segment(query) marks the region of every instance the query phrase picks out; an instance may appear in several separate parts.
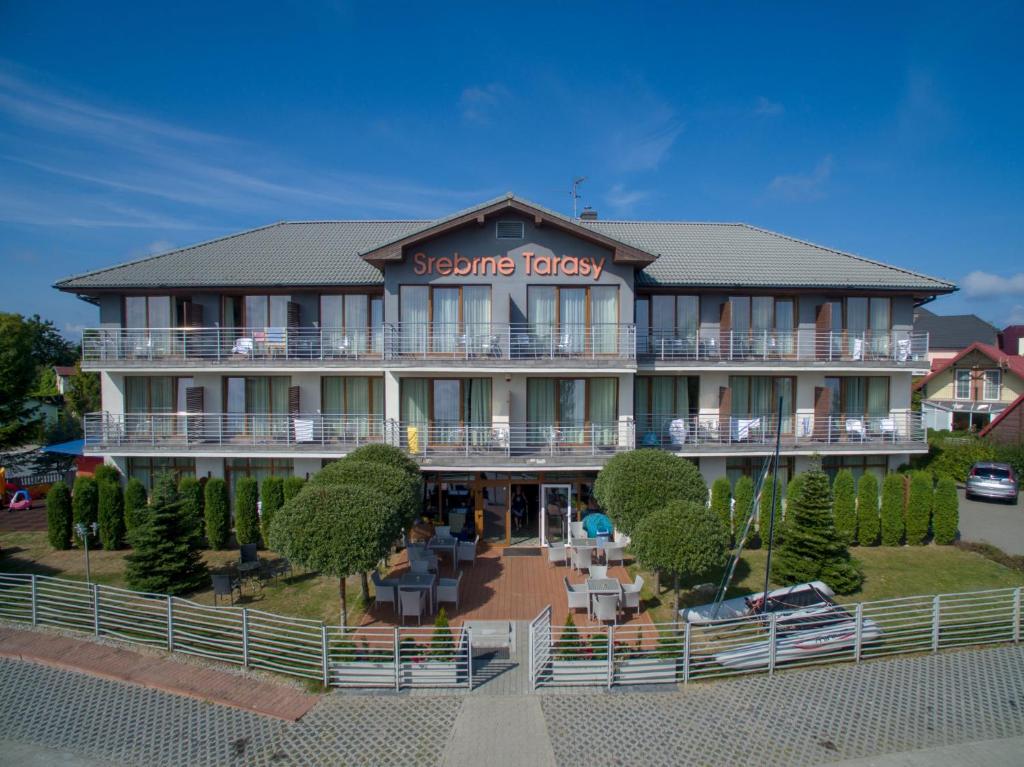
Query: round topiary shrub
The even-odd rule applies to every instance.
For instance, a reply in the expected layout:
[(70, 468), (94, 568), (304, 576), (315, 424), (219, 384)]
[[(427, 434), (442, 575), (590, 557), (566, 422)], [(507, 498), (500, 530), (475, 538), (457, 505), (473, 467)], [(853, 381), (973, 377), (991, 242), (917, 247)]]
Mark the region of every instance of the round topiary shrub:
[(229, 497), (227, 485), (223, 478), (211, 478), (206, 481), (204, 492), (204, 512), (206, 539), (211, 548), (219, 550), (227, 548), (229, 544), (231, 527)]
[(418, 518), (422, 510), (422, 482), (419, 472), (414, 476), (393, 464), (377, 463), (360, 460), (354, 454), (346, 458), (329, 464), (309, 480), (309, 486), (344, 485), (358, 485), (372, 489), (379, 489), (395, 499), (400, 513), (400, 528), (395, 530), (395, 538), (399, 537), (404, 529)]
[(642, 519), (648, 514), (674, 500), (691, 501), (702, 506), (707, 504), (707, 487), (699, 470), (693, 463), (665, 451), (654, 449), (641, 449), (615, 455), (599, 473), (594, 485), (594, 496), (619, 530), (630, 536)]
[(400, 448), (390, 445), (379, 443), (374, 443), (360, 447), (349, 453), (346, 459), (357, 461), (375, 463), (395, 467), (417, 477), (422, 476), (419, 464)]
[(146, 513), (148, 501), (145, 485), (138, 478), (130, 478), (125, 487), (125, 522), (127, 534), (131, 532), (142, 520), (142, 516)]
[(48, 540), (51, 547), (60, 550), (71, 549), (73, 528), (72, 505), (71, 493), (64, 482), (58, 481), (52, 485), (46, 497), (48, 532)]
[(234, 521), (236, 540), (239, 545), (259, 543), (260, 539), (259, 520), (259, 483), (254, 477), (242, 477), (235, 485), (235, 517)]

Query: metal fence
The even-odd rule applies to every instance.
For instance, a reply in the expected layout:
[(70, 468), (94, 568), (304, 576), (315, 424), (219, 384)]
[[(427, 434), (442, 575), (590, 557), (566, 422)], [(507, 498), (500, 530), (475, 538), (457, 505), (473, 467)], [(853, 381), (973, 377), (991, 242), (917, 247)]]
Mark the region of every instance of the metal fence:
[(745, 331), (694, 328), (687, 332), (676, 330), (655, 330), (646, 334), (638, 333), (637, 348), (640, 357), (666, 361), (750, 361), (892, 362), (902, 364), (920, 363), (928, 360), (929, 338), (928, 333), (914, 333), (907, 331), (817, 331), (813, 329)]
[(838, 662), (855, 662), (878, 657), (998, 643), (1020, 643), (1022, 624), (1022, 591), (1021, 587), (977, 592), (909, 597), (837, 606), (814, 615), (786, 612), (714, 621), (702, 624), (648, 624), (570, 628), (551, 626), (551, 608), (547, 608), (530, 623), (530, 678), (532, 687), (586, 685), (607, 687), (638, 684), (673, 683), (757, 673)]
[(49, 626), (102, 636), (237, 665), (320, 681), (327, 687), (375, 687), (399, 689), (417, 687), (472, 687), (472, 645), (470, 632), (463, 627), (445, 629), (432, 627), (396, 628), (328, 626), (319, 621), (283, 616), (249, 608), (202, 605), (185, 599), (39, 575), (0, 573), (0, 618), (36, 626)]

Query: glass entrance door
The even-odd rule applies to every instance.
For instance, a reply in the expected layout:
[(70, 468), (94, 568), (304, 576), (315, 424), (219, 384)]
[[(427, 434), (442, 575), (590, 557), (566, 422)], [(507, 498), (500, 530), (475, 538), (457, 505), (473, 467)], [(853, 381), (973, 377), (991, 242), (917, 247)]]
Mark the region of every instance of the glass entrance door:
[(542, 484), (540, 494), (540, 507), (538, 515), (541, 545), (548, 546), (554, 543), (563, 543), (567, 541), (571, 509), (572, 495), (572, 484)]

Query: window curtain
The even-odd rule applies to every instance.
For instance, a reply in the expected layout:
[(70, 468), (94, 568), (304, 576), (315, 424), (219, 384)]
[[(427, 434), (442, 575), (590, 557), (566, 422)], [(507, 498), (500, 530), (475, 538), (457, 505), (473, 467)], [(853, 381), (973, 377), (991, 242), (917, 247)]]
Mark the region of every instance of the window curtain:
[(246, 379), (239, 377), (228, 377), (227, 382), (227, 426), (229, 434), (237, 434), (245, 431), (246, 395)]
[(676, 396), (675, 407), (675, 417), (680, 418), (688, 418), (690, 411), (690, 406), (689, 389), (690, 379), (687, 377), (675, 377)]
[(365, 437), (369, 434), (370, 394), (369, 379), (365, 377), (350, 377), (345, 380), (346, 396), (346, 411), (349, 423), (358, 437)]
[(450, 353), (456, 351), (456, 345), (459, 334), (459, 288), (442, 288), (433, 290), (433, 319), (432, 332), (433, 344), (432, 348), (434, 352)]
[(148, 328), (147, 299), (143, 296), (130, 296), (125, 298), (125, 327), (135, 329), (143, 329)]
[(590, 419), (592, 426), (593, 438), (597, 446), (615, 445), (617, 430), (617, 380), (609, 378), (600, 378), (589, 380), (590, 414)]
[(594, 354), (614, 354), (617, 350), (617, 336), (619, 311), (618, 306), (618, 289), (609, 285), (590, 288), (591, 304), (592, 348)]
[(343, 340), (345, 336), (343, 311), (344, 299), (343, 295), (322, 295), (320, 301), (320, 324), (325, 356), (329, 356), (345, 347)]
[(729, 381), (729, 387), (731, 391), (731, 416), (749, 417), (750, 413), (750, 377), (746, 376), (730, 376)]
[(889, 378), (873, 377), (868, 379), (867, 404), (867, 414), (873, 418), (889, 418)]
[(864, 355), (863, 342), (868, 326), (868, 299), (861, 297), (851, 297), (847, 299), (846, 316), (847, 352), (853, 356), (857, 347), (861, 348), (861, 354)]
[[(778, 402), (781, 397), (781, 428), (783, 433), (788, 434), (792, 434), (794, 430), (795, 410), (793, 387), (793, 379), (788, 378), (775, 378), (775, 394), (772, 411), (774, 413), (774, 407)], [(770, 425), (774, 427), (774, 422)]]
[(490, 440), (491, 422), (491, 379), (483, 378), (474, 378), (463, 383), (464, 405), (463, 410), (465, 414), (466, 424), (470, 431), (469, 436), (470, 442), (477, 445), (488, 444)]
[(863, 377), (847, 377), (845, 380), (845, 412), (841, 415), (856, 417), (862, 416), (866, 413), (867, 399), (867, 379)]
[(750, 387), (750, 409), (752, 417), (763, 417), (775, 412), (772, 379), (764, 376), (756, 376), (751, 378)]
[(269, 327), (280, 329), (286, 329), (288, 325), (288, 305), (290, 301), (290, 296), (282, 295), (274, 295), (269, 297)]
[(771, 348), (768, 337), (772, 329), (774, 301), (771, 297), (757, 296), (751, 299), (750, 349), (756, 355), (762, 356), (769, 352)]
[(422, 354), (426, 352), (426, 348), (428, 313), (428, 286), (405, 286), (400, 289), (400, 317), (403, 354)]
[(491, 324), (491, 289), (486, 286), (471, 286), (463, 288), (463, 313), (464, 329), (468, 351), (473, 354), (482, 354), (486, 344), (488, 349), (492, 333)]
[(552, 379), (543, 379), (529, 378), (527, 382), (527, 402), (528, 440), (530, 444), (535, 446), (546, 444), (551, 430), (555, 423), (556, 412), (555, 387), (556, 382)]
[(444, 443), (456, 443), (461, 442), (460, 401), (460, 381), (451, 379), (436, 379), (432, 381), (433, 387), (431, 438)]
[(271, 389), (269, 377), (251, 377), (245, 379), (245, 410), (250, 427), (247, 431), (252, 434), (260, 436), (267, 436), (270, 432), (270, 419), (266, 417), (271, 411)]
[(877, 356), (888, 356), (890, 352), (890, 299), (883, 297), (872, 297), (870, 303), (871, 350)]
[(653, 379), (646, 377), (637, 377), (634, 384), (634, 415), (637, 432), (641, 441), (654, 430), (649, 394), (649, 388)]
[(553, 333), (556, 313), (555, 295), (557, 290), (553, 287), (533, 286), (528, 288), (527, 309), (529, 331), (543, 351), (549, 350)]
[(587, 398), (586, 383), (585, 379), (559, 380), (558, 387), (559, 423), (563, 439), (568, 442), (579, 443), (583, 441), (586, 413), (586, 402)]
[(671, 349), (668, 343), (675, 338), (675, 297), (668, 295), (654, 295), (651, 300), (654, 352), (660, 355), (665, 348)]
[(671, 420), (675, 415), (674, 399), (675, 389), (673, 377), (659, 376), (651, 379), (651, 406), (655, 432), (661, 437), (665, 437)]
[(352, 353), (363, 355), (367, 350), (368, 344), (367, 332), (368, 320), (368, 296), (364, 295), (345, 295), (344, 316), (345, 330), (350, 340)]
[(154, 433), (165, 435), (170, 434), (174, 431), (174, 419), (167, 415), (175, 411), (175, 393), (174, 380), (170, 377), (152, 377), (150, 381), (150, 400), (149, 404), (150, 412), (161, 415), (154, 417)]
[(427, 437), (426, 430), (429, 418), (429, 383), (428, 379), (410, 378), (401, 379), (400, 417), (402, 424), (402, 436), (406, 441), (406, 446), (411, 453), (416, 454), (423, 452)]
[(789, 299), (775, 300), (774, 306), (775, 316), (774, 324), (776, 339), (776, 354), (784, 356), (792, 355), (794, 351), (794, 341), (795, 313), (793, 300)]
[(336, 437), (343, 433), (343, 425), (345, 410), (345, 378), (336, 376), (330, 376), (322, 378), (322, 394), (321, 411), (323, 415), (323, 431), (326, 437)]
[(676, 301), (676, 318), (677, 337), (683, 340), (688, 346), (695, 347), (699, 326), (699, 296), (677, 296)]
[(650, 311), (650, 300), (646, 298), (637, 298), (635, 301), (635, 316), (636, 334), (637, 352), (642, 354), (651, 352), (649, 345)]
[(266, 295), (250, 295), (244, 297), (245, 305), (245, 323), (247, 327), (263, 329), (269, 325), (268, 303)]
[(560, 336), (557, 340), (559, 351), (576, 354), (580, 353), (584, 350), (586, 338), (586, 290), (581, 288), (564, 288), (559, 291), (559, 330)]
[(173, 302), (169, 296), (151, 296), (147, 299), (147, 319), (150, 332), (150, 337), (154, 352), (165, 354), (170, 353), (171, 337), (170, 328), (174, 325), (172, 308)]
[(381, 354), (383, 351), (384, 338), (383, 305), (383, 299), (376, 297), (370, 299), (370, 322), (372, 337), (372, 351), (376, 354)]

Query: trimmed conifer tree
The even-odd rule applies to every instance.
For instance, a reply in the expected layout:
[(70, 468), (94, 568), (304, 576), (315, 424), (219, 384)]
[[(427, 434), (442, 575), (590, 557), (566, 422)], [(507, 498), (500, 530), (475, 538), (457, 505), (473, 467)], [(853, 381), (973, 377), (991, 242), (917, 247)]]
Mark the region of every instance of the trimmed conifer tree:
[(265, 543), (269, 538), (270, 524), (275, 513), (284, 503), (284, 478), (272, 476), (263, 480), (260, 490), (261, 496), (261, 503), (260, 524), (262, 539)]
[(909, 545), (924, 545), (930, 531), (932, 512), (934, 500), (934, 487), (931, 473), (926, 471), (918, 471), (913, 474), (910, 481), (909, 496), (906, 513), (906, 540)]
[(777, 583), (792, 584), (822, 580), (838, 594), (848, 594), (857, 590), (864, 581), (857, 562), (850, 557), (848, 549), (839, 537), (832, 519), (832, 495), (827, 476), (821, 471), (805, 472), (799, 496), (792, 498), (787, 514), (787, 533), (773, 560), (772, 575)]
[(178, 489), (178, 496), (182, 503), (182, 513), (198, 545), (202, 546), (205, 523), (204, 514), (204, 494), (202, 486), (198, 479), (193, 476), (183, 476), (179, 482)]
[(944, 476), (939, 479), (935, 490), (934, 505), (934, 542), (941, 545), (950, 545), (956, 541), (958, 533), (958, 510), (959, 498), (955, 481), (952, 477)]
[(122, 490), (119, 482), (107, 479), (98, 483), (98, 537), (104, 550), (116, 550), (123, 546), (125, 533), (124, 510), (124, 499)]
[(287, 502), (301, 491), (306, 481), (303, 477), (292, 475), (284, 478), (283, 489), (283, 493), (284, 501)]
[(883, 481), (880, 519), (881, 523), (881, 543), (886, 546), (898, 546), (902, 544), (905, 530), (904, 516), (905, 510), (905, 477), (901, 474), (893, 472), (887, 475)]
[(724, 476), (720, 476), (713, 482), (711, 490), (711, 508), (719, 517), (722, 521), (725, 529), (729, 533), (730, 544), (733, 539), (732, 531), (731, 510), (731, 487), (728, 477)]
[[(733, 489), (733, 496), (734, 500), (733, 509), (735, 535), (737, 539), (741, 536), (750, 514), (754, 496), (754, 482), (749, 476), (741, 476), (737, 480)], [(748, 544), (753, 548), (757, 545), (756, 540), (748, 540)]]
[(147, 510), (148, 502), (147, 492), (144, 484), (138, 478), (130, 478), (127, 483), (125, 489), (125, 524), (127, 533), (131, 533), (137, 525)]
[(235, 530), (236, 540), (239, 545), (259, 543), (260, 539), (258, 502), (259, 498), (259, 483), (255, 478), (245, 477), (238, 480), (235, 487)]
[(178, 595), (190, 593), (206, 585), (208, 573), (192, 529), (186, 517), (182, 514), (181, 501), (165, 502), (166, 494), (161, 494), (154, 502), (130, 536), (133, 552), (126, 557), (126, 580), (130, 588), (151, 593)]
[(51, 547), (58, 550), (71, 549), (73, 531), (72, 502), (71, 494), (66, 484), (61, 480), (52, 485), (46, 496), (46, 500), (48, 531), (48, 540)]
[(839, 537), (847, 546), (856, 542), (856, 529), (857, 523), (856, 508), (855, 485), (853, 474), (849, 469), (842, 469), (837, 474), (833, 486), (833, 495), (834, 523)]
[(873, 546), (878, 544), (880, 530), (878, 481), (874, 474), (866, 472), (860, 479), (857, 489), (857, 542), (862, 546)]
[[(758, 521), (758, 543), (763, 546), (767, 545), (772, 512), (773, 476), (770, 474), (766, 476), (762, 487)], [(786, 482), (782, 477), (778, 477), (775, 490), (774, 527), (773, 534), (775, 543), (779, 543), (784, 517), (784, 500), (786, 492)]]
[[(83, 524), (88, 528), (93, 523), (98, 521), (98, 487), (96, 481), (90, 476), (77, 476), (74, 482), (72, 496), (73, 521), (75, 526)], [(78, 536), (76, 531), (75, 536), (77, 541)]]
[(204, 493), (204, 511), (206, 540), (210, 548), (220, 550), (228, 547), (230, 539), (231, 525), (229, 495), (226, 481), (221, 478), (209, 478), (205, 484)]

